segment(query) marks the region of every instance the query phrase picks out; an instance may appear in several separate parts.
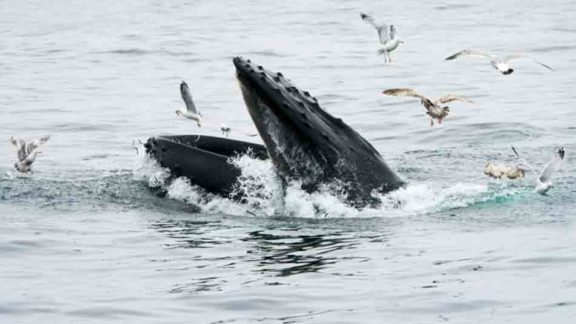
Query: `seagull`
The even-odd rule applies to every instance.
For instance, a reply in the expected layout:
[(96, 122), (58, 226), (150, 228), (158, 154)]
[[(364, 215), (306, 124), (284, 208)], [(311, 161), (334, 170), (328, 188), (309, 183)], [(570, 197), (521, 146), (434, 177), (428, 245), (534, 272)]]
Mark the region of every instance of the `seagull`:
[(512, 166), (503, 164), (497, 164), (492, 162), (488, 162), (485, 167), (484, 173), (490, 177), (498, 179), (503, 179), (501, 178), (506, 177), (511, 180), (519, 178), (523, 178), (525, 176), (526, 170), (517, 165)]
[[(491, 66), (499, 72), (504, 75), (508, 75), (513, 73), (514, 69), (510, 66), (508, 62), (514, 59), (525, 58), (527, 57), (522, 54), (515, 54), (504, 56), (497, 56), (482, 51), (470, 49), (466, 49), (452, 55), (446, 58), (445, 60), (453, 60), (459, 57), (464, 56), (468, 56), (483, 57), (489, 59)], [(533, 62), (542, 66), (549, 70), (554, 71), (554, 69), (547, 65), (538, 61), (533, 60)]]
[(373, 26), (376, 30), (378, 34), (380, 43), (382, 46), (382, 48), (378, 50), (378, 54), (384, 55), (385, 62), (392, 62), (390, 55), (390, 52), (394, 51), (399, 45), (401, 43), (403, 44), (404, 42), (396, 37), (396, 29), (394, 25), (390, 25), (389, 27), (384, 23), (377, 23), (373, 17), (363, 13), (360, 14), (363, 21)]
[(561, 146), (554, 155), (552, 159), (548, 162), (542, 171), (540, 175), (536, 181), (535, 191), (541, 195), (545, 195), (553, 186), (551, 179), (552, 175), (559, 169), (562, 163), (565, 153), (564, 149)]
[(14, 165), (17, 171), (24, 173), (31, 172), (31, 167), (35, 160), (38, 154), (42, 154), (38, 149), (39, 146), (45, 143), (49, 140), (50, 136), (45, 136), (31, 142), (27, 144), (24, 140), (11, 137), (10, 142), (15, 146), (17, 153), (18, 161)]
[(201, 127), (202, 123), (202, 115), (197, 109), (192, 99), (189, 88), (186, 82), (182, 81), (180, 85), (180, 90), (182, 98), (186, 106), (186, 109), (181, 108), (181, 109), (175, 111), (176, 114), (183, 117), (194, 120), (197, 122), (198, 127)]
[[(555, 153), (551, 160), (549, 161), (541, 172), (538, 178), (536, 179), (535, 192), (544, 195), (553, 187), (551, 180), (552, 175), (559, 169), (562, 163), (565, 153), (564, 147), (560, 147)], [(521, 157), (513, 146), (512, 149), (521, 162), (528, 166), (526, 169), (533, 170), (529, 163)]]
[(474, 102), (466, 98), (461, 97), (454, 95), (447, 95), (436, 100), (432, 100), (424, 96), (417, 93), (412, 89), (408, 88), (398, 88), (396, 89), (388, 89), (383, 91), (383, 94), (400, 97), (400, 96), (415, 97), (420, 99), (421, 103), (426, 109), (426, 114), (430, 116), (431, 120), (431, 126), (434, 126), (434, 119), (438, 120), (438, 124), (441, 124), (443, 120), (448, 114), (450, 110), (448, 106), (440, 106), (443, 104), (448, 103), (454, 101), (461, 101), (470, 103)]
[(223, 135), (223, 136), (228, 137), (231, 130), (231, 128), (227, 125), (223, 123), (220, 125), (220, 129)]

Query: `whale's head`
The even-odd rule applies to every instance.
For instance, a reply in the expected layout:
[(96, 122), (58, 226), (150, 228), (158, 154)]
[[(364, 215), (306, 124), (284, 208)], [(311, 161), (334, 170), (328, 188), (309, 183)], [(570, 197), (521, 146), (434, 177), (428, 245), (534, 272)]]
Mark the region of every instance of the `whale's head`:
[(318, 184), (336, 181), (344, 184), (350, 194), (360, 192), (361, 196), (369, 195), (373, 189), (379, 189), (387, 192), (400, 187), (403, 183), (387, 166), (378, 152), (360, 135), (339, 118), (335, 118), (320, 107), (318, 101), (308, 92), (298, 88), (280, 73), (275, 73), (241, 57), (235, 57), (233, 60), (245, 103), (279, 175), (286, 180), (300, 180), (304, 188), (315, 189)]

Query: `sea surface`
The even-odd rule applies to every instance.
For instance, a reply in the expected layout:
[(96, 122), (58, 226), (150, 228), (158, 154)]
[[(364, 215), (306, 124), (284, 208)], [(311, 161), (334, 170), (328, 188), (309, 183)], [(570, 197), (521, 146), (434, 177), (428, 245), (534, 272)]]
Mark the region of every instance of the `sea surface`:
[[(576, 146), (576, 2), (571, 0), (533, 1), (160, 1), (1, 0), (0, 5), (0, 323), (556, 323), (576, 323), (576, 165), (572, 162)], [(246, 205), (205, 194), (182, 179), (165, 186), (167, 197), (159, 197), (154, 188), (167, 174), (145, 155), (137, 142), (161, 134), (220, 134), (219, 124), (229, 124), (232, 138), (259, 141), (244, 134), (254, 130), (236, 81), (232, 58), (238, 54), (284, 75), (319, 99), (320, 105), (364, 135), (409, 185), (384, 197), (382, 206), (355, 210), (327, 192), (308, 194), (292, 185), (282, 197), (271, 164), (241, 156), (232, 161), (243, 169), (243, 185), (252, 193)], [(512, 144), (539, 170), (562, 145), (567, 155), (547, 197), (532, 192), (536, 172), (519, 181), (494, 181), (482, 174), (486, 162), (515, 163)], [(408, 86), (434, 98), (451, 92), (474, 100), (474, 104), (454, 103), (443, 125), (432, 127), (417, 100), (382, 96), (383, 89)], [(446, 62), (443, 58), (465, 48), (487, 49), (501, 53), (526, 53), (556, 69), (549, 71), (527, 59), (512, 62), (516, 73), (502, 77), (482, 59), (466, 58)], [(393, 64), (385, 64), (378, 52), (377, 33), (359, 18), (362, 11), (395, 25), (404, 44), (392, 54)], [(51, 134), (30, 175), (20, 175), (12, 168), (16, 155), (9, 136), (31, 139)], [(178, 118), (173, 112), (183, 106), (178, 89), (181, 80), (187, 81), (207, 123), (200, 130), (193, 121)]]

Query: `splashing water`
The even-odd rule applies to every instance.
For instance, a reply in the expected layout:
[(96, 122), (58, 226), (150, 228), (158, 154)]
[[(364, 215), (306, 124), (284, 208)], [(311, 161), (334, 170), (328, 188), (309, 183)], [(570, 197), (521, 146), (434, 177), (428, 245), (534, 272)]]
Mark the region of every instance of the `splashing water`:
[(406, 187), (386, 194), (374, 194), (382, 203), (378, 206), (358, 209), (347, 204), (342, 196), (334, 193), (333, 186), (321, 186), (318, 191), (311, 193), (306, 192), (297, 181), (289, 182), (284, 189), (281, 182), (276, 175), (270, 161), (265, 161), (254, 158), (247, 154), (230, 159), (230, 163), (240, 168), (241, 172), (232, 194), (241, 194), (243, 198), (237, 201), (208, 193), (198, 186), (191, 184), (189, 180), (183, 177), (171, 179), (168, 169), (162, 169), (153, 159), (146, 157), (141, 162), (141, 166), (133, 173), (137, 179), (146, 181), (149, 187), (154, 188), (162, 187), (167, 197), (200, 207), (204, 212), (243, 216), (282, 216), (312, 218), (344, 218), (395, 217), (409, 216), (465, 207), (493, 200), (498, 201), (524, 192), (520, 187), (505, 184), (496, 184), (457, 183), (449, 185), (442, 185), (419, 183), (412, 183)]

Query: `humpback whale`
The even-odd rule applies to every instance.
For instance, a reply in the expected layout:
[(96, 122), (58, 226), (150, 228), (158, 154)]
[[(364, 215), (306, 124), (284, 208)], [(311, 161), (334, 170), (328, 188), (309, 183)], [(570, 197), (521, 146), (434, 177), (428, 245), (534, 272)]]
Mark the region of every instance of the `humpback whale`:
[(210, 192), (241, 199), (241, 193), (234, 192), (234, 184), (241, 172), (230, 162), (229, 157), (251, 151), (257, 159), (271, 158), (276, 173), (284, 184), (295, 182), (308, 192), (316, 191), (322, 187), (343, 194), (351, 205), (359, 207), (378, 202), (373, 196), (374, 192), (386, 193), (398, 189), (406, 184), (389, 168), (374, 147), (358, 133), (340, 119), (334, 117), (319, 106), (317, 99), (297, 87), (280, 73), (275, 73), (240, 57), (234, 57), (233, 61), (243, 97), (249, 113), (264, 143), (261, 145), (224, 138), (195, 135), (161, 136), (149, 139), (145, 146), (148, 153), (158, 160), (163, 167), (167, 167), (176, 176), (183, 176)]

